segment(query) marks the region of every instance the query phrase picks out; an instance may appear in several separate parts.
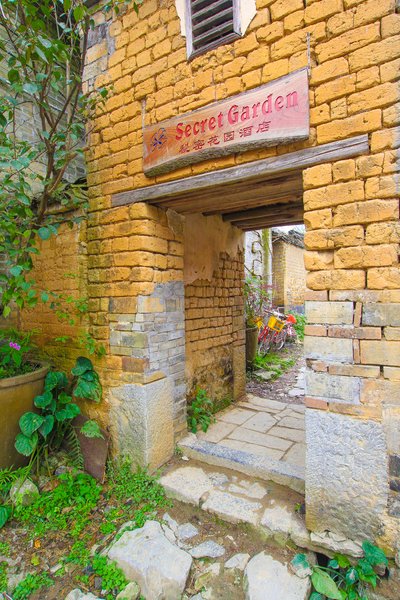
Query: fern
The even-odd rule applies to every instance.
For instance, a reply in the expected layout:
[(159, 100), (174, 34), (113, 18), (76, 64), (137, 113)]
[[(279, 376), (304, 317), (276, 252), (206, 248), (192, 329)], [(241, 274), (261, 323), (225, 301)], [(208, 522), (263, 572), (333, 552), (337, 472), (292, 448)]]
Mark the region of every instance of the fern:
[(75, 428), (73, 426), (69, 427), (69, 428), (65, 438), (69, 451), (69, 457), (72, 463), (77, 469), (82, 470), (84, 469), (84, 459), (81, 448), (79, 440)]
[(9, 490), (14, 482), (20, 479), (24, 480), (28, 477), (30, 470), (30, 465), (27, 466), (16, 469), (14, 469), (11, 467), (0, 470), (0, 495), (7, 495)]

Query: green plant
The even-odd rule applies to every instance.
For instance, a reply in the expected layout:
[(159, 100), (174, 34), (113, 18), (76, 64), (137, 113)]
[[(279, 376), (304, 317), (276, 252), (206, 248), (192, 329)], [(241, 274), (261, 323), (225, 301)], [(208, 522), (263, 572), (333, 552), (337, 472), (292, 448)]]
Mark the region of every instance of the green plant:
[[(4, 63), (6, 80), (5, 91), (0, 97), (0, 252), (6, 259), (6, 269), (1, 278), (3, 315), (8, 316), (11, 310), (10, 303), (15, 302), (18, 307), (33, 306), (40, 300), (49, 302), (49, 295), (31, 275), (34, 255), (38, 253), (38, 239), (46, 240), (58, 233), (61, 224), (72, 226), (85, 216), (69, 209), (86, 209), (86, 184), (70, 182), (68, 171), (75, 161), (83, 156), (85, 149), (86, 121), (93, 115), (100, 112), (108, 91), (104, 88), (88, 91), (82, 90), (82, 76), (88, 48), (88, 35), (94, 24), (91, 14), (98, 10), (98, 6), (90, 6), (83, 0), (61, 0), (55, 3), (51, 0), (20, 0), (1, 3), (0, 24), (3, 33), (0, 40), (0, 60)], [(33, 137), (20, 135), (21, 112), (26, 103), (33, 117), (30, 121)], [(106, 13), (113, 10), (117, 13), (124, 0), (108, 0), (101, 7)], [(136, 10), (141, 0), (132, 0), (131, 4)]]
[(34, 348), (31, 338), (34, 332), (28, 332), (22, 333), (12, 328), (0, 331), (0, 378), (12, 377), (32, 371), (37, 368), (37, 363), (29, 361), (30, 354)]
[(295, 312), (293, 313), (296, 319), (296, 323), (293, 326), (296, 332), (298, 340), (303, 341), (304, 339), (304, 333), (306, 322), (306, 317), (304, 314)]
[(289, 369), (295, 364), (295, 359), (289, 358), (284, 358), (284, 355), (281, 353), (270, 352), (264, 355), (258, 354), (257, 355), (254, 361), (254, 367), (260, 369), (267, 369), (273, 373), (273, 378), (271, 379), (276, 379)]
[[(36, 413), (28, 412), (21, 416), (19, 423), (21, 431), (16, 437), (15, 446), (18, 452), (25, 456), (30, 456), (39, 461), (43, 454), (47, 457), (48, 450), (58, 450), (67, 432), (72, 428), (71, 422), (81, 412), (79, 406), (72, 401), (74, 397), (84, 399), (89, 399), (96, 402), (100, 402), (102, 390), (98, 375), (94, 370), (90, 360), (80, 356), (71, 372), (73, 380), (69, 381), (65, 373), (57, 371), (50, 371), (46, 376), (43, 394), (36, 396), (34, 400), (35, 407), (40, 410)], [(88, 437), (101, 437), (100, 429), (95, 421), (87, 421), (79, 431)]]
[(49, 587), (53, 585), (53, 581), (47, 573), (41, 573), (39, 574), (28, 574), (16, 587), (13, 593), (13, 600), (28, 600), (33, 593), (38, 590), (44, 587)]
[(85, 473), (65, 473), (57, 477), (58, 484), (52, 491), (44, 492), (29, 506), (17, 508), (14, 515), (17, 520), (27, 524), (33, 537), (41, 537), (48, 531), (64, 530), (74, 538), (78, 537), (88, 524), (91, 513), (96, 506), (100, 495), (101, 489), (93, 477)]
[(271, 306), (271, 296), (268, 286), (261, 277), (257, 276), (250, 272), (245, 278), (244, 287), (245, 308), (246, 322), (247, 326), (252, 327), (258, 325), (262, 318), (262, 317)]
[(194, 433), (196, 433), (199, 427), (205, 432), (207, 431), (211, 423), (215, 421), (213, 414), (213, 401), (208, 397), (207, 392), (203, 389), (198, 389), (195, 397), (188, 407), (188, 415), (187, 420), (189, 429)]
[(388, 565), (388, 561), (383, 551), (366, 540), (362, 545), (364, 556), (353, 565), (347, 557), (341, 554), (335, 554), (334, 558), (329, 561), (326, 567), (320, 566), (311, 566), (305, 554), (297, 554), (292, 562), (294, 566), (312, 570), (311, 579), (314, 590), (309, 600), (368, 600), (367, 594), (369, 586), (376, 587), (379, 577), (374, 568)]
[(118, 594), (121, 591), (129, 584), (123, 572), (114, 562), (109, 562), (106, 557), (95, 555), (92, 561), (92, 566), (94, 573), (102, 579), (102, 589), (107, 591), (105, 596), (106, 600), (113, 600)]

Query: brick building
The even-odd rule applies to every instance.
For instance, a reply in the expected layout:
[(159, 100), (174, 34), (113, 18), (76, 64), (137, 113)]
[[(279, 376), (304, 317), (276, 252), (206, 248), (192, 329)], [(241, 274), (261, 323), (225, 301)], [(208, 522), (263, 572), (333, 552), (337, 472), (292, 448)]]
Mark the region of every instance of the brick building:
[[(183, 0), (145, 0), (137, 15), (133, 9), (108, 20), (98, 11), (85, 73), (86, 89), (112, 83), (112, 93), (93, 124), (87, 157), (90, 204), (88, 226), (57, 248), (57, 269), (61, 270), (63, 252), (79, 268), (89, 300), (91, 334), (108, 349), (100, 367), (105, 394), (98, 416), (110, 429), (115, 450), (131, 454), (136, 461), (156, 467), (172, 455), (175, 441), (185, 429), (186, 392), (201, 384), (214, 395), (238, 397), (244, 393), (243, 230), (305, 222), (306, 226), (307, 312), (307, 412), (306, 520), (311, 531), (329, 531), (354, 539), (373, 539), (392, 552), (400, 536), (400, 304), (398, 162), (400, 23), (395, 0), (280, 0), (235, 1), (234, 18), (209, 27), (216, 15), (204, 13), (211, 21), (201, 24), (201, 15), (189, 20)], [(46, 336), (61, 328), (37, 309), (28, 322), (47, 319)], [(41, 277), (55, 280), (57, 272), (43, 268)], [(177, 146), (167, 153), (173, 125)], [(233, 128), (217, 137), (226, 119)]]
[(292, 229), (288, 232), (278, 230), (274, 230), (272, 234), (272, 271), (273, 305), (284, 307), (285, 311), (297, 310), (303, 313), (306, 285), (306, 271), (304, 265), (304, 237), (302, 233)]

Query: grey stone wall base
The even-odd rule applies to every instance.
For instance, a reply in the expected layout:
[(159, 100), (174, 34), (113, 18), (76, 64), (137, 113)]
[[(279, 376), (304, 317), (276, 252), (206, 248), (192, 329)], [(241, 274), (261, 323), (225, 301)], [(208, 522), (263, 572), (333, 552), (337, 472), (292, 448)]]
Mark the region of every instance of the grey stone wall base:
[(148, 467), (152, 470), (156, 469), (170, 459), (173, 454), (174, 448), (173, 415), (173, 385), (169, 377), (145, 385), (133, 384), (128, 384), (112, 390), (110, 401), (110, 420), (115, 429), (113, 437), (118, 454), (130, 457), (134, 465)]
[(382, 424), (372, 421), (364, 421), (337, 414), (306, 408), (306, 438), (307, 448), (306, 471), (306, 515), (307, 525), (310, 530), (317, 532), (331, 531), (354, 540), (375, 540), (384, 533), (383, 521), (387, 506), (388, 496), (388, 476), (387, 453), (384, 429)]

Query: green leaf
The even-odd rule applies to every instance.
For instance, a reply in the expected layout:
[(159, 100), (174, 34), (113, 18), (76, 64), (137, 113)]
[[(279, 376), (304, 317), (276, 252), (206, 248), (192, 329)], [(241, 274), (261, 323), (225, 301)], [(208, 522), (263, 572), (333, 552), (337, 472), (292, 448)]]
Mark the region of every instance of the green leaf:
[(334, 580), (325, 572), (315, 567), (313, 573), (311, 577), (312, 583), (316, 591), (324, 595), (328, 598), (332, 600), (342, 600), (342, 596)]
[(50, 391), (56, 388), (61, 389), (66, 388), (68, 384), (68, 380), (66, 376), (63, 372), (54, 371), (50, 371), (47, 375), (45, 381), (45, 390)]
[(328, 564), (328, 568), (329, 567), (333, 569), (337, 569), (339, 568), (339, 564), (337, 560), (335, 559), (331, 559), (333, 560), (329, 560)]
[(320, 594), (316, 592), (313, 592), (311, 595), (309, 600), (323, 600), (323, 596)]
[(74, 396), (78, 398), (82, 398), (91, 400), (98, 403), (101, 401), (102, 390), (101, 385), (97, 378), (97, 381), (91, 382), (87, 381), (80, 377), (73, 391)]
[(39, 237), (43, 240), (45, 240), (49, 239), (51, 235), (51, 231), (49, 228), (45, 227), (41, 227), (40, 229), (39, 227), (38, 233)]
[(33, 83), (24, 83), (23, 87), (23, 91), (24, 91), (29, 94), (32, 95), (38, 92), (40, 88), (39, 87), (37, 84)]
[(75, 367), (71, 370), (71, 373), (75, 376), (80, 376), (86, 372), (89, 371), (93, 371), (93, 365), (89, 358), (83, 357), (78, 357), (76, 363)]
[(88, 438), (100, 438), (104, 439), (104, 437), (101, 432), (100, 428), (97, 422), (93, 420), (89, 420), (81, 427), (80, 432)]
[(345, 576), (346, 582), (351, 585), (355, 583), (359, 578), (358, 573), (355, 567), (352, 567), (348, 569)]
[(311, 568), (308, 560), (305, 554), (299, 553), (300, 554), (296, 554), (291, 563), (295, 570), (302, 569), (306, 570)]
[(81, 413), (79, 406), (73, 403), (71, 403), (64, 406), (66, 407), (56, 412), (55, 416), (56, 416), (57, 421), (61, 422), (67, 420), (71, 420)]
[(47, 437), (48, 434), (52, 431), (54, 426), (55, 420), (53, 415), (46, 415), (42, 424), (39, 429), (39, 431), (42, 435), (43, 437)]
[(35, 413), (31, 412), (27, 412), (20, 417), (19, 424), (22, 432), (25, 436), (30, 437), (36, 431), (37, 431), (44, 421), (44, 417)]
[(61, 392), (58, 397), (58, 401), (62, 404), (67, 404), (71, 402), (72, 401), (72, 397), (64, 392)]
[(334, 558), (337, 562), (338, 563), (340, 568), (346, 568), (350, 566), (351, 566), (351, 564), (347, 556), (346, 556), (342, 554), (336, 554), (335, 553)]
[(388, 560), (382, 550), (368, 541), (364, 541), (362, 545), (363, 550), (365, 558), (370, 564), (374, 566), (383, 564), (388, 566)]
[(53, 395), (50, 391), (46, 391), (41, 395), (36, 396), (34, 400), (34, 403), (37, 408), (45, 408), (49, 406), (53, 399)]
[(16, 436), (15, 447), (19, 453), (25, 456), (30, 456), (36, 448), (38, 440), (38, 436), (36, 432), (30, 437), (28, 437), (21, 433)]
[(49, 299), (49, 294), (47, 292), (43, 291), (41, 294), (41, 298), (44, 303), (46, 303)]
[(1, 506), (0, 507), (0, 528), (2, 528), (11, 516), (11, 509), (9, 506), (3, 505)]
[(22, 271), (22, 267), (18, 265), (14, 265), (10, 270), (11, 275), (15, 276), (16, 277), (20, 275)]
[(86, 14), (86, 10), (84, 6), (83, 5), (79, 5), (75, 7), (73, 11), (73, 14), (75, 21), (79, 22), (85, 15)]

